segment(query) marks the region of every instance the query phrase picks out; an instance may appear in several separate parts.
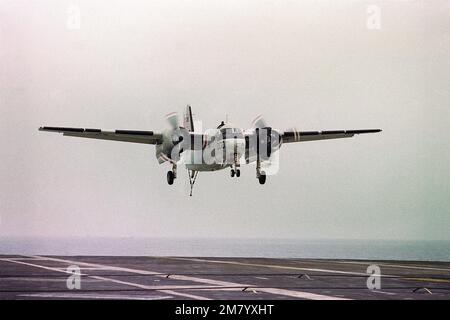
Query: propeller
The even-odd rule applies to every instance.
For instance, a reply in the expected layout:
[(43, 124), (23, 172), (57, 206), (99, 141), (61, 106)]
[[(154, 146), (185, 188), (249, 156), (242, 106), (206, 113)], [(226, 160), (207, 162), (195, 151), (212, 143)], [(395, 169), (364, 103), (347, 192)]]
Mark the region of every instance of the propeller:
[[(178, 112), (173, 112), (166, 115), (165, 117), (167, 121), (170, 126), (170, 129), (164, 130), (162, 133), (162, 143), (156, 146), (156, 156), (160, 164), (167, 161), (172, 162), (176, 162), (179, 158), (182, 151), (182, 145), (176, 146), (182, 141), (183, 141), (183, 137), (186, 133), (186, 129), (180, 125), (179, 116)], [(172, 153), (176, 150), (175, 155)], [(174, 148), (177, 146), (177, 149)], [(174, 155), (176, 158), (173, 158)]]
[(255, 131), (258, 136), (258, 141), (262, 146), (266, 146), (267, 151), (261, 154), (263, 160), (265, 161), (270, 160), (271, 156), (274, 151), (278, 150), (280, 143), (280, 135), (278, 131), (269, 126), (261, 114), (256, 116), (252, 122), (253, 127)]
[(263, 128), (267, 127), (267, 123), (261, 114), (256, 117), (255, 118), (252, 122), (252, 124), (254, 128)]
[(172, 129), (172, 130), (176, 130), (180, 128), (179, 117), (178, 113), (177, 112), (173, 112), (166, 115), (166, 119), (170, 125)]

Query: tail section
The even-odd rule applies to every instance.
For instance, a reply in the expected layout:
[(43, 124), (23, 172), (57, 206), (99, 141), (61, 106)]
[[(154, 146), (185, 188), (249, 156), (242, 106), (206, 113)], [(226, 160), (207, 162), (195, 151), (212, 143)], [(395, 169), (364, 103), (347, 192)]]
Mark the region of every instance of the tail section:
[(187, 105), (185, 115), (184, 113), (183, 127), (189, 131), (190, 132), (194, 132), (194, 124), (192, 114), (191, 106), (189, 105)]

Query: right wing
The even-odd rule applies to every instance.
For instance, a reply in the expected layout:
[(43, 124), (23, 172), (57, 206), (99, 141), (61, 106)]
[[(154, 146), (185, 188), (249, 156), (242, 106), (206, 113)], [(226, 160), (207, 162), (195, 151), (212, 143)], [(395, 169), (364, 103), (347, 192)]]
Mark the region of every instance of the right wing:
[(48, 127), (44, 126), (39, 128), (39, 131), (43, 131), (63, 133), (64, 136), (78, 137), (87, 138), (118, 141), (127, 142), (147, 144), (158, 144), (162, 143), (162, 135), (158, 133), (154, 133), (153, 131), (122, 130), (108, 131), (103, 131), (99, 129), (69, 128), (71, 127)]

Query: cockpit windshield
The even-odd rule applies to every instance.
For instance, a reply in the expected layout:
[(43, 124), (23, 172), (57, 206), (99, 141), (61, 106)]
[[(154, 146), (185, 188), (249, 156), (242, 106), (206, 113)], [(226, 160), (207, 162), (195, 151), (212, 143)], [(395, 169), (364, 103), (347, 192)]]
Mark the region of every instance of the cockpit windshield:
[(221, 134), (223, 139), (244, 138), (243, 137), (243, 133), (241, 129), (237, 128), (223, 128), (219, 130)]

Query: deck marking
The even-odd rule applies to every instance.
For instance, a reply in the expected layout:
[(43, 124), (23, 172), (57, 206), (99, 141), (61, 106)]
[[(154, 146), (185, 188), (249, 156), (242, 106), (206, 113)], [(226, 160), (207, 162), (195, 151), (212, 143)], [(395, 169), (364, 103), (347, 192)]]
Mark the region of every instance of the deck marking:
[[(430, 270), (443, 271), (450, 272), (450, 269), (442, 268), (438, 268), (426, 266), (422, 266), (412, 265), (411, 266), (405, 265), (378, 263), (375, 261), (362, 262), (354, 261), (331, 261), (332, 263), (351, 264), (357, 264), (364, 265), (377, 264), (378, 266), (382, 266), (396, 268), (416, 269), (423, 270)], [(321, 263), (320, 262), (324, 263), (330, 261), (312, 260), (307, 260)], [(306, 261), (301, 261), (304, 262), (308, 262)]]
[[(107, 268), (99, 267), (79, 267), (80, 270), (87, 270), (94, 271), (98, 270), (103, 271), (113, 271)], [(59, 269), (64, 270), (67, 268), (61, 267), (56, 267)]]
[[(180, 289), (189, 289), (196, 290), (194, 289), (204, 288), (204, 286), (202, 285), (165, 285), (153, 286), (149, 285), (137, 284), (133, 282), (130, 282), (121, 280), (99, 276), (95, 276), (91, 275), (90, 278), (106, 281), (114, 282), (114, 283), (127, 285), (134, 286), (138, 287), (142, 289), (157, 290), (168, 290), (173, 289), (171, 290)], [(216, 287), (212, 285), (211, 289), (216, 289)]]
[[(298, 291), (284, 289), (266, 288), (258, 288), (258, 292), (263, 292), (283, 295), (291, 297), (318, 300), (341, 300), (345, 298), (342, 298)], [(200, 278), (191, 276), (177, 275), (171, 275), (169, 279), (182, 280), (196, 282), (218, 286), (216, 290), (220, 290), (220, 287), (251, 287), (254, 285), (236, 283), (211, 279)], [(167, 276), (160, 273), (151, 271), (127, 268), (108, 266), (100, 264), (89, 263), (78, 261), (68, 260), (56, 258), (37, 256), (31, 256), (33, 257), (48, 258), (46, 260), (63, 262), (69, 264), (82, 265), (113, 268), (113, 269), (119, 271), (125, 271), (140, 274), (150, 274), (164, 278)], [(116, 282), (120, 280), (108, 278), (104, 278), (110, 281)], [(142, 286), (142, 285), (134, 283), (130, 283), (130, 285)], [(98, 279), (99, 276), (90, 276)], [(176, 292), (180, 295), (184, 294)], [(204, 299), (208, 298), (202, 297)]]
[(9, 258), (2, 258), (1, 261), (4, 261), (19, 264), (35, 267), (37, 267), (48, 270), (65, 273), (66, 274), (73, 274), (66, 271), (62, 270), (58, 268), (49, 267), (40, 265), (33, 264), (21, 261), (8, 259)]
[(176, 259), (192, 261), (205, 262), (214, 263), (227, 264), (247, 266), (265, 267), (269, 268), (284, 269), (293, 270), (312, 271), (328, 273), (346, 274), (353, 275), (359, 275), (368, 276), (368, 273), (353, 272), (337, 270), (324, 269), (312, 268), (306, 268), (290, 266), (285, 266), (266, 264), (249, 263), (221, 260), (210, 260), (194, 258), (182, 258), (172, 257), (169, 259)]
[(161, 290), (159, 291), (164, 293), (181, 296), (197, 300), (210, 300), (212, 299), (208, 298), (196, 295), (185, 293), (180, 292), (176, 292), (172, 290)]
[(41, 293), (25, 294), (21, 294), (18, 296), (25, 297), (52, 298), (90, 299), (103, 299), (124, 300), (154, 300), (169, 299), (173, 297), (169, 296), (153, 296), (129, 295), (100, 294), (88, 293), (62, 293), (56, 292), (54, 293)]
[(36, 261), (38, 260), (42, 260), (44, 259), (29, 257), (16, 257), (12, 258), (4, 258), (0, 259), (0, 260), (4, 259), (15, 260), (32, 260)]
[(313, 300), (349, 300), (351, 299), (332, 296), (326, 296), (326, 295), (310, 293), (306, 292), (296, 291), (284, 289), (272, 288), (254, 288), (259, 292), (263, 292), (278, 295), (276, 294), (281, 295), (293, 297), (298, 298)]
[(418, 281), (431, 282), (437, 282), (446, 283), (450, 283), (450, 279), (431, 278), (423, 278), (407, 277), (408, 278), (403, 278), (401, 279), (408, 280)]
[[(314, 271), (321, 272), (329, 273), (346, 274), (353, 275), (370, 276), (366, 273), (354, 272), (335, 270), (324, 269), (312, 268), (306, 268), (289, 266), (269, 265), (249, 263), (238, 262), (221, 260), (210, 260), (194, 258), (182, 258), (172, 257), (169, 259), (179, 259), (183, 260), (204, 262), (217, 263), (238, 265), (263, 267), (296, 270)], [(388, 275), (384, 274), (379, 277), (390, 278), (398, 278), (403, 280), (407, 280), (433, 282), (439, 282), (450, 283), (450, 279), (428, 278), (403, 277), (400, 277), (393, 275)]]
[[(316, 294), (305, 292), (289, 290), (285, 289), (265, 288), (257, 288), (258, 291), (267, 293), (278, 294), (297, 298), (301, 298), (315, 300), (329, 300), (342, 299), (337, 297)], [(203, 283), (220, 286), (217, 288), (218, 290), (222, 286), (227, 287), (254, 287), (254, 285), (242, 284), (230, 282), (216, 280), (210, 279), (200, 278), (189, 276), (175, 275), (171, 275), (170, 279), (183, 280)]]
[[(66, 282), (67, 279), (65, 277), (55, 278), (55, 279), (39, 277), (23, 277), (17, 276), (19, 277), (12, 277), (0, 278), (0, 280), (22, 281), (27, 282), (40, 282), (38, 281), (45, 282)], [(101, 280), (92, 279), (85, 279), (82, 281), (91, 283), (98, 282)]]
[(371, 292), (379, 293), (383, 294), (392, 295), (396, 295), (395, 293), (382, 291), (378, 290), (372, 290)]
[[(97, 276), (87, 275), (82, 273), (82, 275), (95, 279), (113, 282), (136, 287), (143, 289), (152, 289), (152, 287), (139, 284), (131, 282), (127, 282), (119, 280), (108, 278)], [(22, 261), (18, 261), (7, 259), (0, 259), (3, 261), (35, 267), (53, 271), (55, 271), (67, 274), (73, 274), (66, 271), (56, 268), (48, 267), (40, 265), (28, 263)], [(89, 263), (72, 261), (66, 260), (65, 262), (71, 264), (76, 264), (89, 265)], [(172, 294), (186, 297), (186, 294), (173, 291), (172, 290)], [(47, 260), (64, 262), (63, 259), (49, 258)], [(205, 297), (196, 296), (196, 299), (210, 300)], [(176, 289), (176, 286), (171, 286), (172, 289)], [(116, 270), (122, 268), (115, 267)], [(154, 271), (149, 273), (154, 274)], [(134, 269), (129, 269), (132, 270)]]

